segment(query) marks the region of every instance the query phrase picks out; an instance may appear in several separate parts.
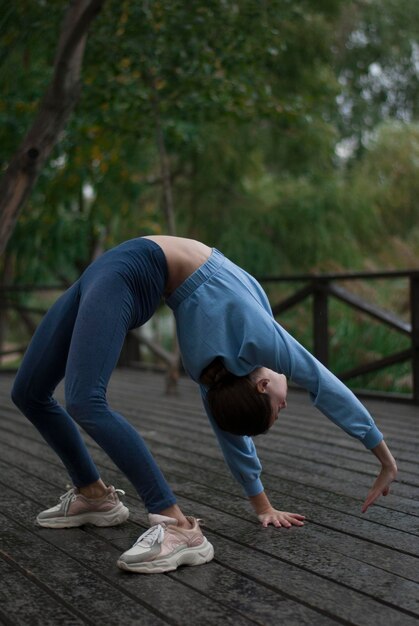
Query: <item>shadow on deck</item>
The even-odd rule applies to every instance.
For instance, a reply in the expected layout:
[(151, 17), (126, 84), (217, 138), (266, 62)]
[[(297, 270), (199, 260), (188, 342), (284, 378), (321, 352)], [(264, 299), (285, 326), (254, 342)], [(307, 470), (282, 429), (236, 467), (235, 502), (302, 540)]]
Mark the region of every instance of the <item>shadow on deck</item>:
[(10, 376), (0, 376), (0, 480), (1, 486), (0, 623), (16, 626), (84, 624), (105, 625), (212, 625), (283, 624), (287, 626), (341, 624), (402, 626), (419, 625), (419, 414), (417, 407), (374, 401), (367, 403), (399, 464), (399, 480), (389, 495), (363, 515), (359, 509), (378, 469), (376, 458), (315, 410), (302, 392), (290, 391), (288, 407), (269, 435), (255, 439), (264, 468), (263, 480), (270, 498), (278, 508), (305, 514), (308, 520), (304, 528), (262, 529), (237, 485), (229, 475), (200, 404), (198, 389), (191, 381), (181, 380), (177, 397), (165, 397), (163, 376), (118, 369), (112, 379), (109, 391), (110, 402), (140, 430), (177, 495), (182, 509), (205, 520), (205, 533), (216, 549), (215, 560), (207, 565), (154, 576), (134, 575), (119, 571), (114, 562), (147, 526), (146, 514), (131, 485), (91, 440), (87, 442), (106, 482), (126, 490), (125, 502), (131, 510), (130, 521), (119, 527), (103, 529), (86, 526), (78, 529), (50, 530), (37, 527), (33, 521), (39, 510), (54, 505), (69, 480), (58, 459), (9, 400)]

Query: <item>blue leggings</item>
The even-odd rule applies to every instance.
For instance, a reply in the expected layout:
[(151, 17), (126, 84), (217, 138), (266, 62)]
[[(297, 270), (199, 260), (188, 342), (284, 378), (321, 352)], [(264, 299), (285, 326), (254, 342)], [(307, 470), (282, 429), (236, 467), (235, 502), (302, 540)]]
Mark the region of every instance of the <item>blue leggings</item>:
[[(76, 425), (80, 425), (108, 455), (134, 486), (150, 512), (156, 513), (174, 504), (176, 499), (141, 436), (123, 417), (109, 407), (106, 398), (107, 383), (116, 365), (128, 330), (144, 324), (153, 314), (159, 304), (167, 279), (167, 264), (162, 249), (151, 240), (139, 238), (124, 243), (109, 251), (88, 267), (79, 280), (59, 298), (46, 315), (34, 334), (17, 375), (12, 392), (12, 399), (26, 417), (31, 421), (62, 460), (75, 486), (82, 487), (99, 480), (99, 474)], [(52, 397), (56, 386), (65, 377), (66, 410)]]

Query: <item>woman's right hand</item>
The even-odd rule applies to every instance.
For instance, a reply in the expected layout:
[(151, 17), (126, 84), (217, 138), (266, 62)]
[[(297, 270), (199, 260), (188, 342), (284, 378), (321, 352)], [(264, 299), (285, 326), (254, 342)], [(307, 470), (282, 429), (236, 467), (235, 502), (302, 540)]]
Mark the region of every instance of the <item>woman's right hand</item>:
[(271, 507), (267, 510), (262, 512), (257, 515), (259, 520), (264, 528), (271, 524), (276, 527), (282, 527), (289, 528), (293, 525), (300, 526), (304, 525), (305, 516), (298, 514), (280, 511), (277, 510)]

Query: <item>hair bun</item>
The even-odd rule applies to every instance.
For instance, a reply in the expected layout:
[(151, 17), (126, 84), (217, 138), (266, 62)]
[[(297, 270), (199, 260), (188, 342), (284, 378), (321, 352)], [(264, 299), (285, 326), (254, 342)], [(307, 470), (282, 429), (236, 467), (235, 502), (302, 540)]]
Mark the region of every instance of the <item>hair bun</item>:
[(222, 369), (224, 370), (219, 370), (215, 375), (214, 377), (213, 384), (216, 384), (222, 381), (224, 378), (228, 377), (230, 373), (224, 368)]
[(226, 369), (222, 360), (219, 356), (205, 368), (201, 374), (200, 379), (201, 383), (211, 387), (221, 382), (231, 376), (231, 373)]

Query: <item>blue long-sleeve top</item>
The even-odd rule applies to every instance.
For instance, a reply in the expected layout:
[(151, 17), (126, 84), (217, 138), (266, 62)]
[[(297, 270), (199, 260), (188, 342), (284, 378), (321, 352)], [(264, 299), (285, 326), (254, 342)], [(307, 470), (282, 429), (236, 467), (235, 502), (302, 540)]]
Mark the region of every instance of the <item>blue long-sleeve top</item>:
[[(202, 371), (217, 357), (221, 357), (227, 370), (238, 376), (246, 376), (258, 367), (266, 367), (281, 374), (308, 391), (314, 405), (345, 432), (361, 441), (369, 449), (375, 447), (383, 438), (372, 417), (351, 391), (299, 343), (274, 319), (268, 299), (260, 284), (249, 274), (229, 260), (214, 248), (209, 260), (197, 270), (167, 298), (166, 303), (174, 312), (180, 349), (185, 370), (198, 384)], [(252, 437), (232, 435), (221, 430), (214, 421), (206, 401), (207, 387), (200, 384), (203, 403), (229, 468), (248, 496), (256, 495), (264, 490), (260, 478), (261, 466)]]

